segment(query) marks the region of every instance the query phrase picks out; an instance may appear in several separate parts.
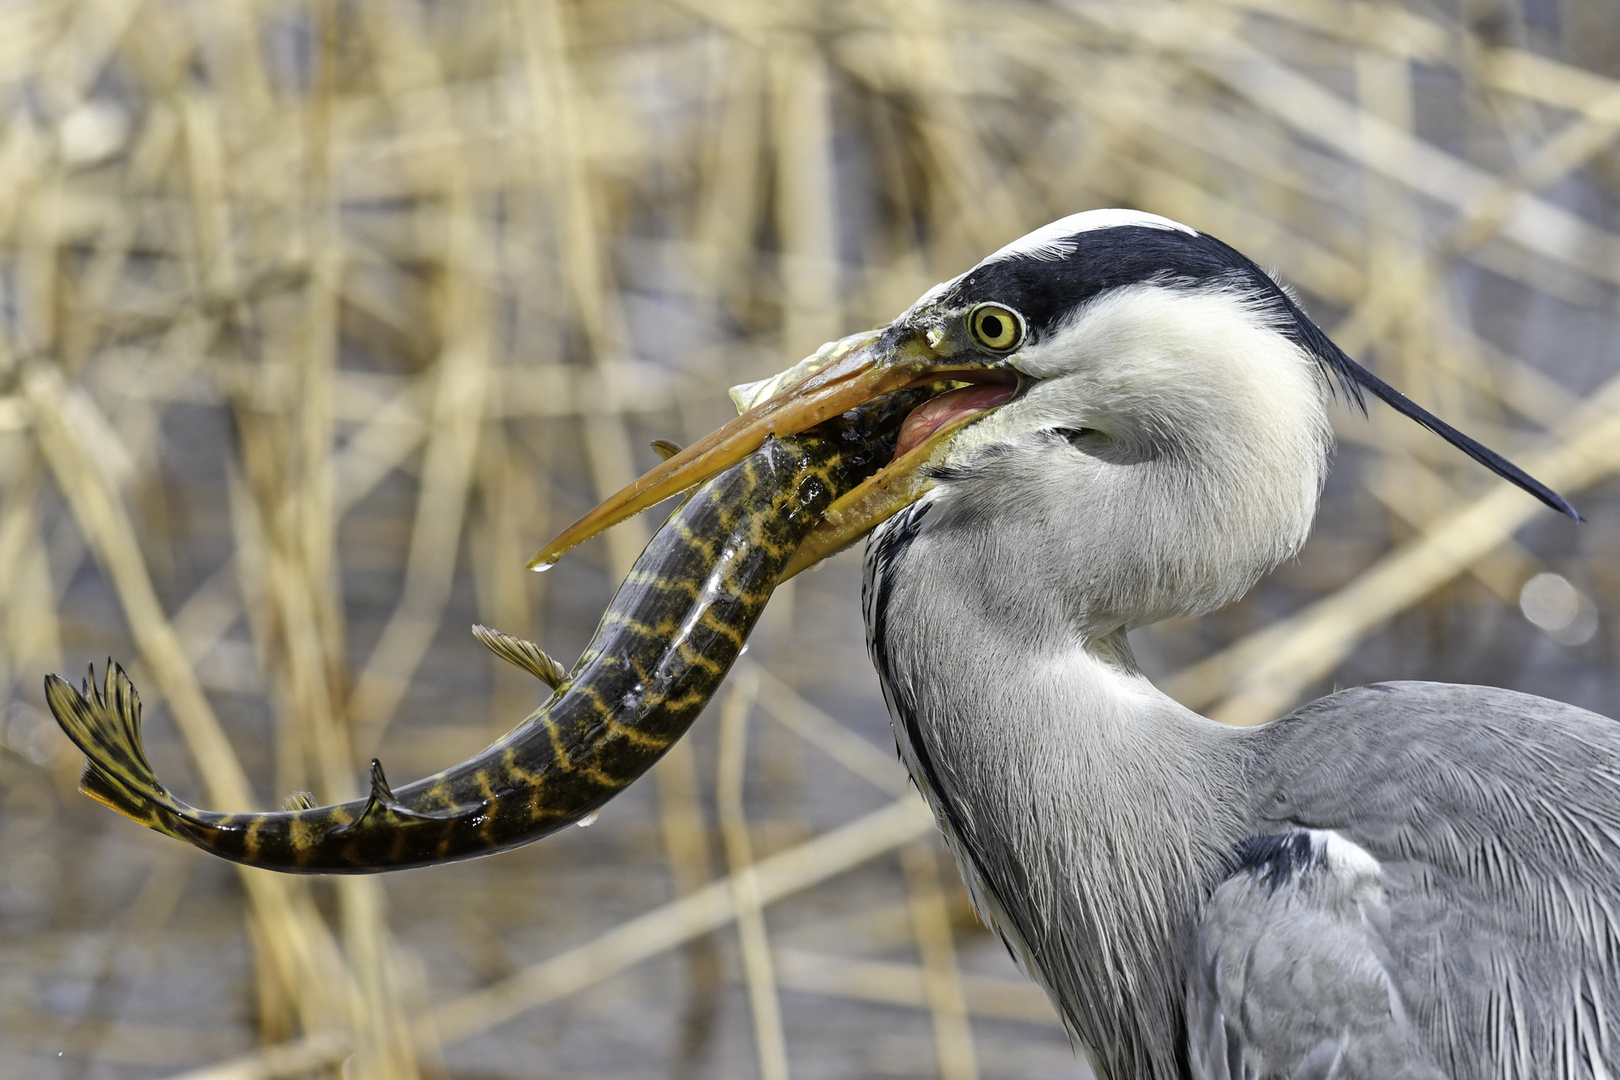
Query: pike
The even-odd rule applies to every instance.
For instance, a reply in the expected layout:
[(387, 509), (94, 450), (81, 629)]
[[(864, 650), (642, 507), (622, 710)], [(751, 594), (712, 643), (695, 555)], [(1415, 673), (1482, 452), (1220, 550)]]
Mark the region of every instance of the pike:
[[(56, 675), (46, 676), (46, 698), (61, 727), (87, 756), (79, 790), (138, 823), (238, 863), (296, 873), (362, 873), (456, 861), (523, 845), (589, 816), (654, 764), (697, 718), (736, 659), (777, 583), (858, 537), (848, 511), (890, 498), (894, 469), (913, 474), (946, 430), (891, 463), (903, 420), (914, 407), (949, 384), (935, 375), (926, 385), (892, 373), (880, 396), (827, 403), (824, 392), (805, 395), (810, 405), (787, 417), (780, 404), (786, 388), (872, 354), (879, 331), (835, 341), (782, 377), (732, 392), (740, 406), (763, 400), (738, 420), (768, 419), (743, 446), (733, 440), (721, 463), (693, 473), (684, 488), (660, 488), (658, 500), (701, 483), (655, 535), (615, 595), (583, 655), (569, 673), (530, 643), (479, 627), (475, 632), (495, 651), (553, 686), (552, 697), (486, 751), (433, 776), (393, 789), (377, 759), (372, 761), (368, 797), (319, 807), (307, 792), (291, 796), (280, 812), (203, 811), (177, 798), (158, 780), (142, 748), (140, 697), (122, 668), (110, 664), (98, 686), (93, 671), (80, 689)], [(583, 536), (577, 529), (561, 541), (568, 547)]]

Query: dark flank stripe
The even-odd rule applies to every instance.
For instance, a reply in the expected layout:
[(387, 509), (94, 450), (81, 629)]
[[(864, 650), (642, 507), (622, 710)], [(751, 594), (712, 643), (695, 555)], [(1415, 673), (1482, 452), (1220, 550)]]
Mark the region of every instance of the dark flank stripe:
[[(1000, 896), (1005, 888), (995, 862), (986, 858), (971, 822), (961, 820), (952, 807), (921, 724), (916, 704), (896, 677), (886, 646), (892, 587), (899, 564), (904, 561), (924, 526), (933, 504), (925, 501), (914, 504), (881, 526), (868, 553), (867, 576), (863, 587), (871, 590), (871, 595), (863, 597), (871, 622), (869, 646), (883, 692), (899, 722), (895, 736), (909, 745), (935, 808), (973, 866), (982, 885), (1001, 903)], [(1003, 941), (1015, 960), (1019, 957), (1003, 934)], [(1030, 942), (1030, 948), (1038, 948), (1039, 942)]]
[(60, 723), (89, 758), (81, 788), (138, 822), (237, 862), (294, 872), (366, 872), (463, 859), (530, 842), (591, 814), (655, 763), (696, 719), (733, 664), (794, 551), (832, 502), (889, 461), (901, 419), (926, 394), (913, 390), (874, 402), (800, 436), (770, 441), (748, 459), (712, 479), (669, 517), (619, 589), (579, 662), (544, 706), (486, 751), (432, 777), (392, 790), (377, 765), (368, 798), (338, 805), (263, 813), (224, 814), (199, 810), (174, 799), (155, 778), (139, 744), (139, 698), (121, 670), (107, 674), (111, 690), (86, 684), (82, 692), (54, 676), (47, 679), (47, 697)]

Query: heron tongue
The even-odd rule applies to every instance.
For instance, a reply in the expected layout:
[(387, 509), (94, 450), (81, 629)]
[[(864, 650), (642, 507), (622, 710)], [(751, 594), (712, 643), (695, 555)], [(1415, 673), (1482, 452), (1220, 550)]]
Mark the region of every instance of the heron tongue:
[(960, 418), (992, 409), (1005, 403), (1017, 393), (1017, 385), (1006, 383), (981, 383), (952, 390), (931, 399), (912, 411), (904, 421), (898, 437), (895, 455), (896, 459), (925, 440), (938, 429)]

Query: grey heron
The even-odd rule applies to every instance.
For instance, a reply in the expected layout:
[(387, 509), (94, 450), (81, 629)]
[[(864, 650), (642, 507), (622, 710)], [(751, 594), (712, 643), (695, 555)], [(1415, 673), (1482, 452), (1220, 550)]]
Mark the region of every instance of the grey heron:
[(770, 434), (798, 430), (878, 393), (946, 378), (967, 384), (933, 398), (908, 417), (896, 455), (907, 471), (844, 518), (805, 562), (869, 530), (863, 593), (868, 639), (903, 760), (938, 819), (978, 909), (1054, 1001), (1100, 1075), (1111, 1077), (1603, 1077), (1620, 1070), (1620, 727), (1605, 717), (1554, 701), (1478, 686), (1392, 683), (1337, 692), (1259, 728), (1235, 729), (1197, 715), (1154, 687), (1135, 665), (1126, 632), (1171, 616), (1205, 614), (1235, 599), (1306, 541), (1328, 464), (1331, 398), (1370, 391), (1557, 509), (1578, 517), (1562, 498), (1356, 366), (1257, 265), (1220, 241), (1167, 219), (1129, 211), (1091, 211), (1038, 229), (928, 292), (847, 363), (792, 387), (651, 473), (554, 544), (547, 555), (714, 470)]

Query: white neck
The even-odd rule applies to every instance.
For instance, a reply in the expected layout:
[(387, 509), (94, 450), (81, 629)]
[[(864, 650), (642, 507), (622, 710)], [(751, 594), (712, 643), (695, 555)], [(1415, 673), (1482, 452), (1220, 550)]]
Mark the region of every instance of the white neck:
[(944, 511), (937, 498), (900, 516), (875, 535), (868, 549), (866, 603), (869, 638), (905, 760), (950, 837), (981, 912), (1073, 1023), (1076, 1035), (1113, 1075), (1170, 1075), (1175, 1049), (1150, 1040), (1177, 1030), (1180, 1002), (1147, 999), (1131, 973), (1168, 970), (1174, 963), (1173, 935), (1190, 922), (1226, 856), (1246, 831), (1247, 819), (1218, 813), (1217, 791), (1242, 790), (1241, 733), (1195, 715), (1165, 696), (1136, 671), (1122, 631), (1086, 641), (1071, 629), (1060, 598), (1033, 595), (994, 578), (980, 554), (991, 527)]

